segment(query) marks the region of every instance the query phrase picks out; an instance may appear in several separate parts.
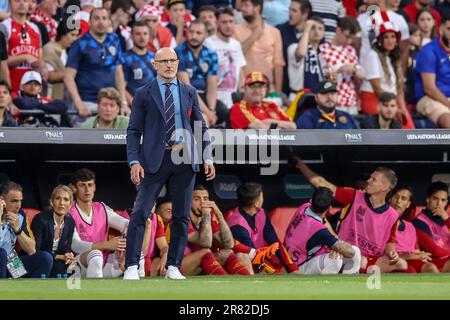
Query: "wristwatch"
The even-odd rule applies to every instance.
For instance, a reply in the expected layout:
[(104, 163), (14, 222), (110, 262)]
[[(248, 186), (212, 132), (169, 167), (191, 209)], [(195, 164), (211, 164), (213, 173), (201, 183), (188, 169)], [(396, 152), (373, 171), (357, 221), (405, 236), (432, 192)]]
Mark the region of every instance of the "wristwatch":
[(16, 236), (20, 235), (23, 231), (22, 227), (21, 229), (20, 227), (19, 230), (17, 232), (13, 230), (13, 232), (14, 232)]

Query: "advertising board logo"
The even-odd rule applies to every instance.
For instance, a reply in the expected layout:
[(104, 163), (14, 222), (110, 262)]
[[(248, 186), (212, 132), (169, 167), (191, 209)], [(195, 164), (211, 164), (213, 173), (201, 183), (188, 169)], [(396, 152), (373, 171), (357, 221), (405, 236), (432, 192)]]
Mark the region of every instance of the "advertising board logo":
[(48, 140), (53, 140), (60, 141), (64, 140), (64, 136), (62, 131), (45, 131), (45, 135)]
[(214, 191), (217, 196), (222, 199), (237, 199), (237, 189), (240, 185), (240, 181), (238, 177), (233, 175), (220, 175), (218, 176), (217, 176), (213, 183), (214, 187)]
[(362, 142), (362, 133), (345, 133), (344, 136), (345, 141), (353, 143), (358, 143)]
[(126, 138), (126, 134), (104, 134), (104, 139), (107, 140), (125, 140)]

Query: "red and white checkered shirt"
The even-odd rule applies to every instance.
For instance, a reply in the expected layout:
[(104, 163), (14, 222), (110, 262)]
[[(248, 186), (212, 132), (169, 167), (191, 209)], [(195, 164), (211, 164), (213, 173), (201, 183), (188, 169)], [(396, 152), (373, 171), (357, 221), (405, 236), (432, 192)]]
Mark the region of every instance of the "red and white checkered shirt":
[(52, 18), (45, 15), (40, 9), (36, 9), (35, 13), (31, 16), (31, 19), (37, 22), (39, 22), (45, 24), (48, 34), (49, 38), (51, 41), (55, 41), (57, 33), (57, 28), (58, 24), (57, 21)]
[[(336, 73), (340, 67), (347, 64), (358, 65), (359, 63), (358, 57), (355, 49), (349, 45), (343, 47), (334, 45), (328, 42), (327, 42), (320, 45), (321, 61), (326, 65), (322, 67), (332, 73)], [(343, 73), (337, 75), (335, 80), (338, 87), (338, 107), (355, 107), (357, 103), (357, 95), (354, 76), (351, 74), (341, 74)]]

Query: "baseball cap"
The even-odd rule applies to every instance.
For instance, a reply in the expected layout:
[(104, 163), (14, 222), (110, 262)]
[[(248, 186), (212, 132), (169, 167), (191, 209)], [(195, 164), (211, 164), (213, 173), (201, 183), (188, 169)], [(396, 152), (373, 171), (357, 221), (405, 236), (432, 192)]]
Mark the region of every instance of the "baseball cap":
[(136, 21), (139, 21), (148, 16), (155, 16), (159, 17), (159, 12), (157, 8), (153, 6), (149, 5), (145, 5), (140, 9), (139, 10), (136, 15)]
[(42, 85), (42, 78), (41, 76), (38, 72), (34, 71), (27, 71), (23, 76), (21, 80), (21, 85), (23, 85), (28, 83), (32, 81), (35, 81)]
[(268, 78), (261, 72), (252, 72), (246, 76), (245, 79), (245, 85), (250, 85), (254, 83), (259, 83), (268, 84), (269, 82)]
[(321, 94), (325, 94), (331, 92), (338, 92), (338, 91), (336, 84), (332, 81), (328, 80), (324, 80), (324, 81), (319, 82), (317, 89), (317, 93)]
[(186, 2), (183, 0), (168, 0), (166, 6), (167, 4), (167, 8), (170, 9), (170, 7), (178, 3), (183, 3), (186, 7)]

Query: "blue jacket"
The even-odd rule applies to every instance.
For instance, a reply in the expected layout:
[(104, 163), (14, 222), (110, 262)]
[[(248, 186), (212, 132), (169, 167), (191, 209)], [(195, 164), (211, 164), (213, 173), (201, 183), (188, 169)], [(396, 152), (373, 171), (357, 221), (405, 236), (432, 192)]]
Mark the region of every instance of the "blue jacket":
[[(127, 131), (127, 153), (128, 163), (135, 161), (139, 161), (144, 170), (153, 174), (158, 171), (162, 163), (164, 155), (166, 128), (163, 102), (156, 78), (137, 90), (132, 103), (132, 110)], [(212, 160), (209, 136), (207, 132), (207, 128), (200, 110), (197, 95), (195, 89), (191, 86), (179, 81), (181, 108), (181, 114), (183, 126), (188, 136), (183, 138), (186, 143), (186, 148), (191, 160), (192, 168), (195, 172), (199, 171), (199, 164), (202, 159), (199, 153), (203, 154), (204, 160)], [(195, 134), (202, 134), (201, 148), (196, 145), (200, 143), (194, 137), (194, 128), (198, 128), (202, 131)], [(142, 146), (140, 142), (143, 136)]]
[(334, 124), (323, 116), (321, 112), (317, 108), (313, 108), (306, 111), (297, 119), (296, 123), (298, 129), (358, 129), (359, 127), (353, 117), (348, 113), (343, 111), (337, 110), (335, 112), (335, 118), (336, 120)]

